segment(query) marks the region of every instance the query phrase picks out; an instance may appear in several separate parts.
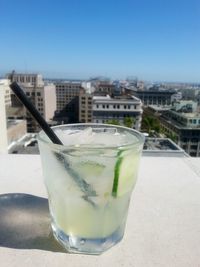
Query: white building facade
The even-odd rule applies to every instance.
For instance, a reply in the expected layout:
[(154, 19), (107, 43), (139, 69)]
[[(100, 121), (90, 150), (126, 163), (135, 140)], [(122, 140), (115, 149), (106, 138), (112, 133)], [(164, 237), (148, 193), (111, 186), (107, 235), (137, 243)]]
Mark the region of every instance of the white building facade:
[(9, 86), (10, 84), (10, 80), (6, 79), (0, 79), (0, 90), (3, 90), (4, 92), (4, 98), (6, 108), (7, 106), (11, 106), (11, 90)]
[(93, 114), (92, 119), (94, 123), (106, 123), (113, 120), (117, 120), (122, 126), (124, 123), (125, 118), (128, 117), (133, 119), (133, 128), (139, 130), (141, 126), (142, 114), (143, 113), (141, 100), (135, 97), (125, 98), (117, 97), (119, 98), (112, 98), (109, 96), (93, 96), (93, 101), (92, 108)]
[[(23, 86), (25, 92), (28, 97), (29, 97), (36, 108), (48, 123), (53, 117), (56, 110), (56, 96), (55, 85), (53, 84), (48, 84), (43, 86), (38, 87), (28, 86)], [(40, 128), (36, 122), (28, 112), (27, 113), (27, 128), (28, 132), (37, 132), (41, 129)]]
[(6, 119), (5, 102), (5, 94), (3, 86), (1, 87), (0, 85), (0, 153), (7, 153), (8, 140), (7, 139), (7, 124)]

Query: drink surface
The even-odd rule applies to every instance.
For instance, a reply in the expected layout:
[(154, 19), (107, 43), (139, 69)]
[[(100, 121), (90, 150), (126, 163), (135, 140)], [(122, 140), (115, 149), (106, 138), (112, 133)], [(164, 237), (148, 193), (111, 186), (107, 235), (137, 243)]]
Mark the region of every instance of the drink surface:
[[(54, 224), (67, 235), (93, 239), (98, 238), (105, 238), (111, 235), (120, 228), (124, 228), (126, 220), (130, 197), (137, 178), (138, 163), (142, 145), (138, 145), (138, 138), (130, 133), (121, 133), (115, 128), (112, 127), (108, 129), (97, 129), (87, 128), (81, 131), (63, 130), (55, 128), (55, 132), (64, 144), (64, 147), (54, 148), (49, 149), (49, 144), (43, 142), (39, 142), (40, 150), (42, 159), (44, 176), (49, 198), (50, 211)], [(137, 146), (133, 147), (136, 142)]]

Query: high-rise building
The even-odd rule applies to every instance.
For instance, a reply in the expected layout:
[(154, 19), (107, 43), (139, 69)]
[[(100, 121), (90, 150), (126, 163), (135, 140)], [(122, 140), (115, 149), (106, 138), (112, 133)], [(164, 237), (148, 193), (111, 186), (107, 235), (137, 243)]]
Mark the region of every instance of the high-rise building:
[(80, 90), (82, 90), (81, 82), (71, 81), (65, 81), (61, 82), (57, 82), (55, 83), (56, 89), (56, 96), (57, 108), (57, 112), (58, 112), (65, 108), (70, 102), (73, 98), (79, 96)]
[(24, 85), (32, 85), (36, 87), (39, 87), (44, 85), (44, 83), (43, 78), (41, 74), (34, 74), (20, 73), (16, 73), (14, 70), (13, 72), (6, 75), (7, 78), (12, 82), (16, 81), (17, 82)]
[[(26, 94), (29, 97), (36, 108), (48, 123), (53, 117), (56, 109), (56, 99), (55, 86), (52, 84), (48, 84), (43, 86), (38, 87), (32, 86), (23, 87)], [(27, 126), (28, 132), (38, 132), (40, 129), (39, 125), (36, 122), (28, 112), (27, 113)]]
[[(56, 94), (55, 85), (53, 84), (48, 84), (44, 83), (44, 82), (41, 75), (37, 74), (19, 74), (14, 73), (6, 75), (12, 80), (10, 81), (17, 81), (22, 87), (27, 96), (32, 102), (43, 117), (48, 123), (52, 119), (56, 110)], [(26, 114), (27, 126), (27, 131), (30, 132), (38, 132), (40, 129), (39, 125), (36, 122), (29, 113), (28, 110)]]
[(138, 98), (142, 101), (144, 105), (170, 105), (172, 102), (172, 98), (171, 100), (172, 95), (176, 92), (170, 91), (149, 90), (147, 91), (141, 90), (133, 91), (135, 90), (126, 89), (127, 93), (130, 94), (130, 93), (137, 97)]
[(79, 95), (79, 122), (86, 123), (92, 122), (92, 114), (93, 112), (92, 107), (93, 109), (92, 100), (93, 102), (92, 98), (93, 98), (91, 94), (83, 93)]

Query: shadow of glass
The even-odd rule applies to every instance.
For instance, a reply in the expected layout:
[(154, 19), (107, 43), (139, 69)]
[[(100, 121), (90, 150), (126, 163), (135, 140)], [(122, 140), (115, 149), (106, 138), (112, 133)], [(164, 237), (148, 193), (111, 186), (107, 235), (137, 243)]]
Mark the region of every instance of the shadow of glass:
[(38, 249), (56, 252), (66, 252), (56, 240), (54, 239), (50, 224), (50, 218), (48, 206), (48, 200), (44, 198), (31, 195), (27, 194), (15, 193), (10, 194), (6, 194), (0, 195), (0, 246), (5, 247), (20, 249)]

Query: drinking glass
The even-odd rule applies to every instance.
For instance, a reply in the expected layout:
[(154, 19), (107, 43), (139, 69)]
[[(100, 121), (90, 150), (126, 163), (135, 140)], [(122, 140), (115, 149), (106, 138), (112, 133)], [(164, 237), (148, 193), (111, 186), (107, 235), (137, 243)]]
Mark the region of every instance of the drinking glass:
[(69, 252), (91, 254), (100, 254), (120, 241), (123, 237), (131, 194), (136, 182), (141, 152), (143, 147), (144, 139), (142, 134), (132, 129), (120, 126), (101, 124), (69, 124), (52, 127), (53, 130), (63, 143), (64, 145), (53, 144), (43, 131), (38, 134), (38, 140), (43, 170), (44, 179), (48, 195), (49, 207), (53, 232), (55, 237)]

